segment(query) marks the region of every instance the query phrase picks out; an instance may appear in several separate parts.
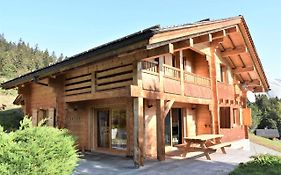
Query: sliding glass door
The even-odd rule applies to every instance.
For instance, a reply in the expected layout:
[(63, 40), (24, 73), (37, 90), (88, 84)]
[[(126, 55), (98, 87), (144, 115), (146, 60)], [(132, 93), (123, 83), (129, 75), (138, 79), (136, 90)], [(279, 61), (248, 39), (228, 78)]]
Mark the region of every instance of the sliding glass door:
[(182, 121), (182, 116), (181, 109), (179, 108), (172, 108), (167, 115), (165, 119), (165, 145), (169, 146), (173, 146), (177, 144), (181, 144), (182, 142), (182, 129), (181, 125)]
[(111, 127), (111, 141), (112, 149), (125, 150), (126, 150), (127, 146), (127, 140), (126, 121), (126, 110), (114, 109), (112, 110)]
[(98, 147), (103, 148), (109, 148), (109, 111), (107, 110), (98, 110), (97, 113), (97, 133), (98, 137), (97, 139)]
[(127, 148), (127, 124), (126, 126), (127, 121), (126, 118), (127, 118), (125, 109), (119, 109), (115, 108), (117, 109), (97, 109), (97, 139), (97, 146), (100, 148), (105, 148), (117, 150), (126, 150)]

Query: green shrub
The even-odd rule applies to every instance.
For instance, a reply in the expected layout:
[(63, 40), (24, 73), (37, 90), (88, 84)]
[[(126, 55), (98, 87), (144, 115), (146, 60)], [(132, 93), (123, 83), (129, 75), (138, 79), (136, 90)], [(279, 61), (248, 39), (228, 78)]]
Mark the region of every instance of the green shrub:
[(8, 131), (13, 131), (19, 128), (20, 124), (20, 121), (23, 119), (24, 115), (21, 108), (17, 108), (13, 109), (9, 109), (4, 111), (0, 111), (0, 125), (3, 126), (4, 130), (10, 132)]
[(230, 175), (267, 175), (279, 175), (281, 171), (281, 157), (268, 154), (262, 154), (260, 155), (252, 156), (253, 160), (250, 161), (244, 164), (242, 162), (232, 173), (231, 171)]
[(72, 136), (67, 133), (67, 130), (62, 130), (55, 128), (44, 126), (32, 127), (31, 121), (27, 118), (24, 118), (19, 129), (15, 132), (5, 133), (1, 127), (0, 130), (0, 174), (11, 175), (18, 175), (16, 174), (25, 175), (57, 175), (67, 175), (71, 174), (74, 169), (76, 165), (78, 160), (78, 156), (77, 152), (75, 148), (75, 140)]

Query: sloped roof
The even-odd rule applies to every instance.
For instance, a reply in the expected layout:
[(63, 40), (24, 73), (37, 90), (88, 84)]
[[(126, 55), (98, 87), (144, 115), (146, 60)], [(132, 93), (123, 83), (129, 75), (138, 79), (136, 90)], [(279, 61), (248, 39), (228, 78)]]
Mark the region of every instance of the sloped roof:
[[(264, 77), (265, 75), (259, 58), (258, 57), (255, 47), (243, 17), (241, 16), (233, 17), (215, 20), (211, 20), (207, 19), (192, 23), (188, 23), (184, 24), (165, 27), (161, 27), (160, 25), (156, 25), (140, 31), (126, 36), (108, 43), (104, 44), (81, 53), (77, 54), (62, 61), (44, 68), (31, 72), (19, 77), (1, 84), (1, 87), (8, 89), (24, 83), (32, 81), (35, 79), (46, 77), (52, 75), (63, 72), (78, 66), (82, 66), (86, 62), (87, 64), (93, 62), (99, 61), (106, 58), (100, 58), (98, 59), (94, 56), (100, 55), (113, 50), (127, 46), (136, 42), (144, 40), (148, 40), (154, 36), (158, 34), (184, 29), (193, 28), (197, 28), (202, 26), (207, 25), (229, 21), (238, 19), (242, 20), (247, 32), (247, 36), (249, 39), (253, 48)], [(265, 80), (267, 82), (266, 77)]]

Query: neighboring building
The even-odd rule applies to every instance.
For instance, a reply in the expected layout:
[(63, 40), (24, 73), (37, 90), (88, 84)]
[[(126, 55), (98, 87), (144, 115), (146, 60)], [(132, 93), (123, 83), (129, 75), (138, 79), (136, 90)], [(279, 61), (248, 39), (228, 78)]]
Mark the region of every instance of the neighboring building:
[(232, 18), (210, 21), (202, 21), (191, 24), (163, 28), (155, 26), (141, 31), (81, 53), (48, 67), (27, 74), (2, 84), (3, 89), (18, 88), (19, 96), (16, 101), (22, 105), (24, 112), (32, 117), (35, 126), (42, 118), (50, 117), (49, 125), (66, 128), (78, 138), (79, 148), (87, 150), (132, 156), (136, 164), (143, 165), (144, 157), (156, 157), (160, 160), (165, 160), (165, 152), (167, 152), (175, 145), (183, 142), (183, 137), (201, 134), (214, 133), (224, 134), (223, 141), (235, 141), (247, 138), (247, 127), (250, 121), (250, 111), (246, 105), (246, 94), (247, 90), (258, 92), (268, 91), (269, 86), (247, 26), (242, 16)]
[(280, 136), (278, 130), (279, 129), (256, 129), (255, 131), (256, 135), (261, 136), (267, 138), (273, 139), (274, 138), (279, 138)]

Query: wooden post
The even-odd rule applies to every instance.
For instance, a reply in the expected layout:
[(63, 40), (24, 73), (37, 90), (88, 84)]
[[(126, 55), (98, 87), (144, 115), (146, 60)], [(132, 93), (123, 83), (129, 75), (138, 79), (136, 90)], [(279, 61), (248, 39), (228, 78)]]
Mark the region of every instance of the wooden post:
[(48, 123), (47, 121), (48, 125), (49, 126), (54, 127), (54, 121), (55, 113), (55, 109), (53, 108), (49, 108), (48, 111)]
[(164, 91), (164, 76), (163, 78), (164, 74), (164, 69), (163, 71), (164, 67), (163, 68), (164, 60), (164, 56), (160, 56), (159, 59), (159, 91), (162, 92)]
[(32, 109), (32, 124), (33, 126), (37, 126), (38, 121), (37, 120), (38, 117), (38, 113), (37, 109)]
[(91, 85), (92, 83), (91, 89), (91, 93), (95, 93), (96, 91), (96, 78), (95, 73), (94, 71), (91, 75)]
[(233, 108), (231, 105), (229, 108), (230, 111), (230, 115), (229, 113), (230, 117), (230, 128), (233, 128), (234, 126), (234, 121), (235, 121), (233, 112)]
[(211, 58), (210, 56), (209, 62), (210, 78), (211, 82), (212, 96), (212, 114), (214, 126), (213, 125), (215, 134), (219, 134), (219, 111), (217, 92), (217, 88), (216, 71), (216, 63), (215, 50), (216, 52), (215, 45), (216, 47), (217, 43), (211, 43), (210, 46)]
[(164, 118), (165, 120), (164, 111), (164, 100), (160, 99), (161, 100), (157, 100), (156, 109), (157, 127), (157, 158), (160, 162), (161, 161), (165, 160), (165, 128), (164, 123), (165, 125)]
[(183, 50), (180, 50), (179, 53), (180, 53), (179, 57), (180, 61), (180, 79), (181, 91), (181, 95), (184, 96), (184, 76), (183, 63), (184, 65), (183, 58)]
[(143, 108), (143, 98), (141, 97), (136, 97), (138, 98), (134, 98), (133, 102), (134, 116), (134, 129), (133, 133), (134, 137), (134, 156), (133, 156), (135, 168), (136, 167), (144, 166), (144, 133)]

